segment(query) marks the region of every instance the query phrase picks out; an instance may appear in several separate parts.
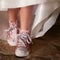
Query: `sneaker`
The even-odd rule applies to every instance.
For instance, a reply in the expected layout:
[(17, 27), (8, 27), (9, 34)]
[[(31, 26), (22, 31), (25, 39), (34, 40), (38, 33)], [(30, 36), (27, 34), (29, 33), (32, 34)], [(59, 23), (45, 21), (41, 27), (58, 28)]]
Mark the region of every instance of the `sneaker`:
[(20, 57), (24, 57), (29, 55), (30, 51), (29, 50), (30, 44), (32, 41), (32, 40), (29, 34), (25, 31), (23, 32), (22, 32), (18, 35), (17, 40), (18, 38), (17, 43), (17, 47), (15, 53), (16, 56)]
[(8, 32), (7, 33), (7, 41), (10, 46), (16, 46), (17, 44), (17, 35), (18, 29), (16, 24), (10, 23), (10, 27), (4, 31)]

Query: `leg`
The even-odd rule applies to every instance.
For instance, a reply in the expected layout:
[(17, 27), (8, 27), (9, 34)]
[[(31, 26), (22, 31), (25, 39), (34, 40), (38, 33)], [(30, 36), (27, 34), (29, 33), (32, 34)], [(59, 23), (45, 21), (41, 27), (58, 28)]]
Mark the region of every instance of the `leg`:
[(30, 30), (31, 27), (32, 17), (33, 6), (28, 6), (26, 7), (22, 7), (20, 10), (20, 21), (21, 27), (20, 25), (20, 30)]
[(17, 18), (18, 9), (8, 9), (8, 11), (9, 21), (13, 22), (14, 24), (16, 22)]
[(21, 18), (20, 22), (21, 26), (20, 27), (20, 35), (18, 37), (18, 41), (17, 48), (15, 52), (16, 56), (23, 57), (28, 56), (30, 51), (29, 50), (30, 46), (29, 46), (31, 42), (32, 44), (32, 40), (30, 34), (31, 31), (30, 31), (32, 19), (32, 13), (33, 9), (32, 11), (33, 7), (34, 6), (29, 6), (27, 7), (22, 7), (20, 11), (20, 20)]
[(9, 22), (9, 28), (6, 30), (8, 34), (7, 37), (7, 41), (9, 45), (14, 46), (15, 46), (17, 41), (16, 42), (17, 38), (16, 40), (17, 36), (16, 37), (17, 33), (17, 29), (18, 31), (17, 26), (17, 17), (18, 9), (10, 9), (8, 10)]

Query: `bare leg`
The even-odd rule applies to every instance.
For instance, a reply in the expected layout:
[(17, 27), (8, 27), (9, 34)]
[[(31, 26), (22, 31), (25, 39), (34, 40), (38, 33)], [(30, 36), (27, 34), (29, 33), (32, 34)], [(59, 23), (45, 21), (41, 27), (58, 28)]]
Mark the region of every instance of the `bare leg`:
[(16, 46), (17, 42), (16, 44), (17, 40), (16, 37), (17, 39), (17, 19), (18, 9), (9, 9), (8, 11), (9, 23), (9, 28), (5, 31), (7, 31), (7, 40), (8, 44), (12, 46)]
[(8, 11), (9, 21), (13, 23), (16, 23), (17, 17), (18, 9), (8, 9)]
[[(20, 28), (20, 33), (22, 34), (19, 35), (17, 48), (15, 52), (16, 56), (21, 56), (22, 57), (30, 55), (29, 54), (29, 46), (32, 41), (31, 42), (31, 37), (29, 35), (31, 31), (31, 29), (30, 31), (32, 19), (32, 15), (33, 9), (32, 11), (33, 7), (34, 6), (27, 6), (29, 7), (24, 7), (20, 8), (20, 25), (21, 23)], [(29, 33), (26, 33), (27, 32)]]
[(31, 27), (32, 17), (33, 6), (28, 6), (26, 7), (22, 7), (20, 10), (20, 21), (21, 27), (20, 25), (20, 30), (30, 30)]

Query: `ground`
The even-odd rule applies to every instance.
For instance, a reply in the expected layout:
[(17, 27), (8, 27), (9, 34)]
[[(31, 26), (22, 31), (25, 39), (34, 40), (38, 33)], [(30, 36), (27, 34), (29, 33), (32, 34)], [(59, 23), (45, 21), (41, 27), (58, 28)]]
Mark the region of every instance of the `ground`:
[(20, 58), (15, 56), (14, 53), (14, 51), (16, 47), (12, 47), (8, 45), (6, 41), (0, 40), (0, 60), (60, 60), (60, 18), (58, 18), (56, 23), (44, 36), (39, 38), (33, 39), (33, 45), (31, 47), (31, 51), (30, 55), (24, 58)]

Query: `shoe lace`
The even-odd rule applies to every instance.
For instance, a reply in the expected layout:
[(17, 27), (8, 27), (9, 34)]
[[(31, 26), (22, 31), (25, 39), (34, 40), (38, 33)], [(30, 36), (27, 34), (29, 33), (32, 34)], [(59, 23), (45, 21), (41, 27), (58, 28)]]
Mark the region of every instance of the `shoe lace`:
[(9, 27), (9, 28), (4, 30), (5, 32), (9, 32), (16, 28), (16, 26), (12, 26), (14, 27)]
[(31, 43), (32, 43), (32, 40), (29, 34), (25, 32), (26, 33), (20, 33), (18, 37), (18, 46), (24, 46), (25, 47)]

